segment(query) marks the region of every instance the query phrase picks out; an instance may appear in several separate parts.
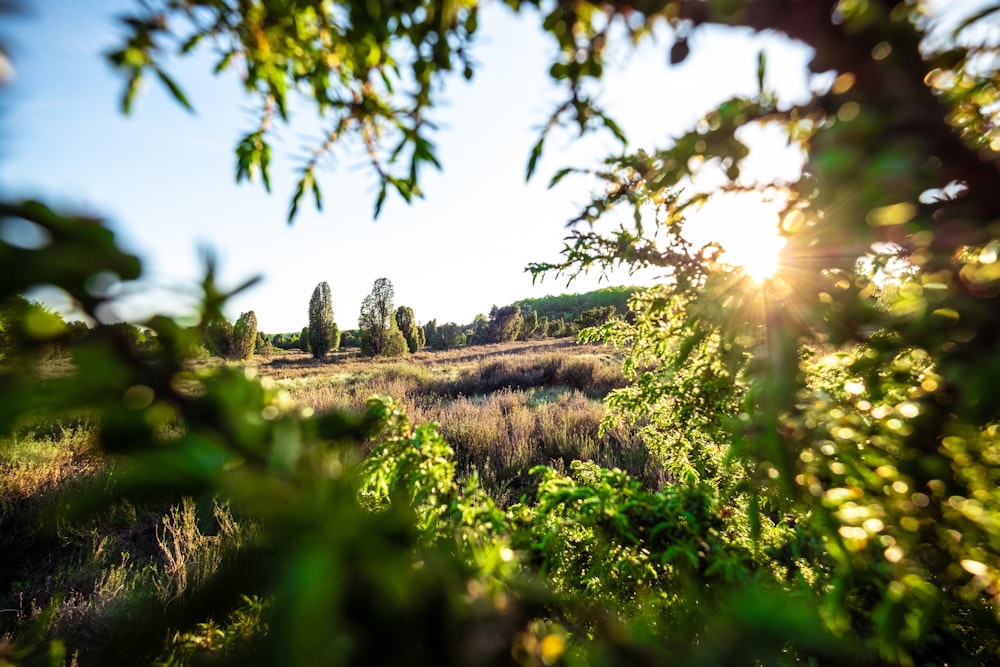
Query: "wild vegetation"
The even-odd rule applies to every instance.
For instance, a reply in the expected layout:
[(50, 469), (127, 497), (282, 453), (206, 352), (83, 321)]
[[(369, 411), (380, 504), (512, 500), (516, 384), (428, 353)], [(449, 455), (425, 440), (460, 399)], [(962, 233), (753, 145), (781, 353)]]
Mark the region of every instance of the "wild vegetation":
[[(630, 319), (615, 319), (581, 335), (620, 347), (624, 384), (609, 379), (604, 437), (642, 437), (642, 471), (659, 464), (659, 480), (578, 460), (536, 468), (532, 493), (514, 497), (498, 479), (457, 473), (483, 436), (473, 430), (484, 420), (510, 439), (486, 438), (516, 456), (530, 425), (515, 394), (531, 383), (543, 440), (565, 414), (584, 416), (583, 395), (543, 389), (605, 374), (596, 361), (484, 359), (465, 377), (387, 364), (369, 377), (413, 401), (408, 410), (452, 420), (458, 452), (443, 437), (448, 425), (415, 424), (399, 401), (376, 396), (362, 412), (328, 409), (350, 395), (351, 383), (329, 381), (329, 401), (295, 385), (298, 377), (261, 378), (241, 364), (192, 366), (191, 352), (217, 325), (225, 293), (207, 270), (200, 323), (193, 329), (161, 316), (144, 323), (157, 341), (151, 350), (124, 343), (122, 327), (99, 326), (71, 346), (66, 331), (16, 307), (3, 320), (7, 351), (0, 386), (0, 430), (8, 437), (9, 497), (4, 506), (4, 545), (22, 552), (12, 590), (89, 590), (76, 606), (100, 621), (75, 635), (72, 596), (39, 609), (18, 602), (1, 659), (14, 663), (547, 664), (997, 664), (1000, 660), (1000, 468), (997, 397), (1000, 265), (996, 40), (981, 28), (997, 14), (987, 8), (942, 33), (933, 11), (921, 2), (664, 1), (648, 4), (507, 2), (514, 11), (544, 13), (543, 28), (559, 46), (548, 71), (567, 91), (528, 159), (530, 177), (552, 131), (567, 125), (624, 136), (593, 96), (610, 48), (644, 38), (658, 21), (673, 30), (672, 63), (686, 60), (707, 24), (775, 31), (814, 47), (813, 71), (831, 73), (803, 100), (783, 100), (767, 84), (767, 57), (757, 59), (758, 91), (726, 101), (664, 147), (616, 152), (592, 175), (599, 180), (559, 260), (531, 268), (566, 273), (619, 265), (662, 268), (662, 283), (633, 295)], [(181, 36), (184, 54), (206, 38), (224, 51), (219, 68), (236, 67), (261, 105), (261, 122), (237, 146), (237, 179), (268, 178), (270, 131), (288, 120), (288, 96), (301, 94), (332, 128), (301, 170), (289, 217), (308, 193), (321, 206), (316, 165), (346, 137), (362, 140), (380, 184), (376, 212), (390, 189), (407, 200), (418, 194), (419, 168), (437, 163), (424, 114), (439, 98), (438, 80), (453, 69), (474, 73), (469, 47), (479, 24), (475, 3), (244, 4), (205, 0), (196, 5), (150, 2), (110, 60), (126, 74), (126, 110), (145, 75), (156, 75), (183, 105), (184, 91), (163, 71), (162, 37)], [(108, 227), (30, 201), (0, 204), (0, 217), (40, 226), (52, 243), (32, 249), (0, 242), (0, 297), (11, 300), (39, 283), (60, 287), (97, 321), (108, 294), (90, 288), (99, 276), (139, 277), (140, 260), (119, 250)], [(773, 276), (753, 278), (712, 245), (695, 248), (685, 236), (686, 212), (732, 191), (758, 191), (779, 200), (784, 260)], [(790, 182), (756, 182), (743, 177), (747, 130), (764, 124), (802, 149), (805, 166)], [(137, 571), (101, 541), (116, 526), (152, 530), (158, 553)], [(36, 566), (68, 536), (92, 547), (48, 577)], [(66, 344), (74, 356), (61, 372), (39, 373), (39, 353)], [(493, 335), (508, 341), (507, 323), (525, 315), (497, 308)], [(443, 346), (459, 345), (465, 331), (448, 331)], [(478, 400), (489, 417), (462, 416)], [(509, 385), (487, 399), (474, 392)], [(393, 324), (377, 313), (380, 332)]]
[[(48, 609), (47, 621), (77, 662), (97, 664), (140, 649), (139, 644), (126, 645), (109, 630), (124, 618), (174, 604), (209, 581), (223, 559), (255, 540), (256, 524), (213, 499), (182, 498), (178, 503), (120, 501), (97, 515), (71, 525), (49, 526), (48, 519), (96, 480), (113, 484), (117, 465), (95, 443), (95, 424), (84, 418), (21, 426), (0, 449), (0, 522), (4, 527), (2, 551), (6, 563), (0, 607), (8, 609), (7, 629), (24, 626)], [(259, 359), (252, 367), (263, 381), (273, 383), (296, 404), (322, 413), (337, 409), (361, 412), (372, 395), (394, 396), (416, 420), (443, 423), (442, 432), (454, 449), (458, 479), (471, 480), (474, 476), (499, 506), (510, 506), (536, 491), (539, 479), (529, 471), (540, 464), (567, 471), (573, 460), (581, 459), (628, 470), (658, 489), (663, 468), (651, 459), (636, 428), (598, 433), (604, 411), (601, 398), (624, 383), (619, 360), (599, 347), (552, 341), (485, 347), (472, 352), (424, 352), (400, 361), (376, 361), (358, 357), (322, 364), (306, 353)], [(263, 632), (260, 615), (268, 602), (260, 597), (247, 597), (240, 608), (241, 629), (216, 635), (212, 623), (170, 648), (167, 640), (160, 649), (193, 653), (202, 643), (222, 642), (218, 649), (245, 657)], [(221, 362), (201, 359), (195, 366), (210, 374)], [(58, 376), (68, 368), (53, 359), (44, 367)], [(151, 643), (151, 636), (134, 640)]]

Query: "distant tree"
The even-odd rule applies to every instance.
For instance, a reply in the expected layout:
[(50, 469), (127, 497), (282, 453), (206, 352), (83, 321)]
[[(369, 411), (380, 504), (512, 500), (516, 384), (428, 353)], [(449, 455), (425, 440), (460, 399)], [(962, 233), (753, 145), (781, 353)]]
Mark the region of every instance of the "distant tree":
[(440, 349), (439, 338), (436, 321), (436, 319), (431, 319), (423, 327), (425, 342), (425, 346), (435, 349)]
[(359, 317), (359, 326), (362, 336), (362, 353), (371, 356), (377, 356), (385, 353), (388, 333), (394, 320), (394, 290), (391, 282), (385, 278), (380, 278), (375, 281), (371, 293), (364, 298)]
[(340, 346), (342, 348), (355, 348), (360, 347), (360, 334), (358, 330), (344, 330), (341, 335)]
[(249, 311), (241, 314), (233, 327), (232, 340), (230, 350), (230, 357), (237, 359), (249, 359), (254, 355), (257, 339), (257, 320), (254, 311)]
[(529, 340), (534, 337), (539, 327), (538, 314), (536, 310), (526, 310), (522, 309), (522, 322), (521, 329), (518, 336), (518, 340)]
[(520, 308), (514, 304), (498, 308), (494, 305), (490, 312), (489, 330), (490, 334), (490, 341), (496, 343), (516, 340), (521, 332), (523, 321)]
[(489, 320), (485, 314), (480, 313), (473, 318), (472, 322), (468, 328), (472, 332), (467, 335), (467, 344), (479, 345), (490, 342), (489, 335)]
[(385, 337), (385, 346), (382, 352), (382, 356), (395, 357), (405, 356), (410, 353), (408, 341), (396, 323), (394, 318), (393, 318)]
[(97, 325), (103, 334), (109, 334), (116, 346), (120, 346), (133, 352), (138, 352), (147, 348), (147, 340), (143, 330), (131, 323), (121, 321), (112, 323)]
[(425, 331), (424, 327), (418, 325), (417, 328), (418, 345), (418, 349), (423, 349), (426, 345), (426, 338)]
[(549, 337), (556, 338), (566, 336), (566, 326), (565, 319), (559, 318), (549, 323), (548, 331)]
[(223, 318), (219, 318), (208, 322), (204, 328), (204, 344), (207, 350), (211, 355), (222, 358), (231, 358), (233, 349), (233, 325), (227, 320)]
[(340, 333), (334, 321), (330, 288), (327, 282), (321, 282), (316, 287), (310, 300), (309, 309), (309, 349), (314, 358), (321, 359), (331, 350), (335, 350), (339, 345)]
[(585, 310), (574, 321), (579, 329), (590, 327), (599, 326), (613, 318), (619, 313), (613, 304), (608, 306), (596, 307)]
[(395, 321), (398, 328), (402, 333), (406, 341), (409, 352), (414, 353), (420, 349), (419, 328), (416, 323), (412, 308), (401, 306), (396, 310), (395, 317)]
[(310, 331), (308, 326), (303, 328), (299, 335), (298, 341), (298, 345), (302, 352), (310, 352), (310, 347), (309, 343), (310, 337)]
[(267, 358), (271, 356), (276, 346), (272, 343), (272, 338), (262, 332), (258, 332), (255, 348), (255, 354)]
[(46, 359), (59, 351), (59, 345), (54, 342), (55, 338), (64, 334), (67, 327), (61, 316), (42, 304), (17, 295), (0, 303), (0, 362), (28, 351), (34, 360), (38, 361)]
[(550, 323), (548, 317), (542, 317), (539, 321), (537, 330), (536, 334), (539, 338), (544, 339), (549, 337)]
[(467, 336), (465, 328), (453, 322), (449, 322), (441, 325), (437, 328), (438, 334), (438, 349), (453, 349), (465, 345), (467, 341)]

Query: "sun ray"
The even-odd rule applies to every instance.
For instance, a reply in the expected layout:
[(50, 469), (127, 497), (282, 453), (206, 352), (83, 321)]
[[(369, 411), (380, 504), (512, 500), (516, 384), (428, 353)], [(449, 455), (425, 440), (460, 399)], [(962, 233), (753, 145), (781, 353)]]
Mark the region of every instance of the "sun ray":
[(773, 276), (778, 269), (780, 253), (786, 242), (779, 229), (779, 213), (784, 204), (779, 197), (768, 196), (758, 191), (719, 192), (690, 217), (686, 231), (689, 239), (697, 246), (715, 242), (723, 249), (719, 259), (722, 263), (741, 268), (753, 281), (761, 282)]

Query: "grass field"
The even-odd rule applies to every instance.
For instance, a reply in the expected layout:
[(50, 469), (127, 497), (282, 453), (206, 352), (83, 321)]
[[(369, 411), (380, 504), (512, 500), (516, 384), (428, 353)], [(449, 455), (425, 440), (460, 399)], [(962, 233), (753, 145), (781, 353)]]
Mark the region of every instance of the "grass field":
[[(646, 452), (637, 427), (600, 430), (606, 392), (625, 383), (618, 359), (604, 347), (579, 345), (564, 339), (473, 347), (445, 352), (421, 352), (399, 360), (371, 360), (340, 352), (321, 362), (307, 355), (290, 353), (252, 360), (247, 369), (286, 390), (292, 400), (317, 412), (335, 409), (360, 410), (371, 395), (390, 395), (404, 406), (414, 423), (439, 422), (443, 435), (455, 451), (459, 475), (478, 474), (482, 487), (502, 506), (532, 495), (537, 481), (528, 471), (542, 464), (565, 470), (573, 459), (591, 460), (603, 466), (623, 468), (651, 487), (663, 485), (663, 467)], [(112, 617), (170, 605), (186, 588), (209, 576), (228, 550), (237, 549), (256, 529), (213, 502), (141, 507), (121, 502), (101, 514), (73, 523), (51, 521), (87, 483), (112, 484), (116, 464), (99, 451), (93, 437), (93, 425), (82, 416), (59, 423), (26, 426), (0, 445), (0, 557), (5, 565), (0, 573), (0, 632), (21, 632), (49, 606), (52, 626), (95, 651), (88, 662), (100, 661), (99, 647), (132, 640), (105, 635)]]

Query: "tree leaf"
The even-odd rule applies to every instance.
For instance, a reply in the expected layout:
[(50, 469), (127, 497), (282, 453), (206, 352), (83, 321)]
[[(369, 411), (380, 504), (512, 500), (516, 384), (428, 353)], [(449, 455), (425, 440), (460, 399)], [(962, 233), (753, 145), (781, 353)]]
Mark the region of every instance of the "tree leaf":
[(174, 99), (189, 111), (193, 113), (194, 109), (187, 98), (185, 94), (176, 82), (163, 71), (159, 68), (154, 69), (162, 83), (167, 87)]
[(544, 144), (545, 136), (543, 134), (533, 148), (527, 165), (526, 176), (525, 180), (529, 182), (536, 168), (538, 160), (541, 156)]
[(322, 198), (321, 191), (318, 184), (318, 181), (314, 178), (312, 181), (312, 192), (314, 197), (315, 205), (318, 211), (322, 211)]
[(125, 116), (130, 113), (132, 104), (142, 82), (142, 74), (141, 69), (135, 68), (128, 81), (121, 103), (121, 111)]
[(757, 73), (758, 91), (762, 96), (764, 92), (764, 88), (766, 67), (766, 52), (762, 49), (758, 52), (757, 65)]
[(548, 187), (551, 188), (558, 184), (564, 177), (571, 173), (573, 173), (577, 170), (571, 167), (567, 167), (559, 170), (554, 174), (549, 183)]
[(198, 45), (205, 35), (203, 32), (197, 32), (188, 39), (182, 46), (180, 50), (180, 54), (187, 54)]

